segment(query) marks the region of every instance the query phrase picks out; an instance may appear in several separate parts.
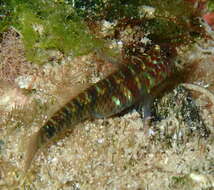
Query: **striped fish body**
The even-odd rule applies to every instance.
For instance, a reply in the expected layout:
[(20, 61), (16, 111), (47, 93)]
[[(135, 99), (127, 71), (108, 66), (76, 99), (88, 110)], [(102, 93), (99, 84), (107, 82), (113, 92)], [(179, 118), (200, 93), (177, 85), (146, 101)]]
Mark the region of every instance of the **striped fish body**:
[(168, 77), (171, 75), (172, 71), (171, 67), (168, 62), (161, 61), (160, 57), (152, 57), (147, 55), (145, 56), (133, 58), (133, 60), (126, 64), (122, 67), (116, 72), (110, 75), (106, 78), (100, 81), (88, 89), (85, 93), (90, 94), (90, 97), (93, 97), (91, 102), (93, 106), (91, 106), (91, 116), (94, 118), (102, 118), (109, 117), (113, 115), (117, 114), (133, 105), (140, 103), (140, 102), (144, 105), (148, 100), (154, 88), (164, 81)]
[(148, 101), (147, 97), (148, 97), (154, 88), (155, 88), (167, 78), (172, 72), (170, 63), (162, 60), (160, 56), (145, 55), (135, 57), (128, 63), (121, 66), (122, 67), (104, 79), (96, 83), (81, 93), (66, 104), (53, 115), (41, 128), (34, 139), (32, 147), (28, 147), (34, 151), (28, 159), (30, 163), (36, 152), (45, 144), (50, 141), (59, 134), (63, 132), (86, 119), (95, 118), (105, 118), (114, 115), (135, 104), (140, 102), (144, 102)]

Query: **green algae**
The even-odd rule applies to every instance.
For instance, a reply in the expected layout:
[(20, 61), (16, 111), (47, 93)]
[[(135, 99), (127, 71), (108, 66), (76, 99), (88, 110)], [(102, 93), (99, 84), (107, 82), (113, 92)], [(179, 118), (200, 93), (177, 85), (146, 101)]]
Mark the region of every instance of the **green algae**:
[[(57, 50), (67, 55), (70, 54), (76, 56), (87, 54), (95, 48), (93, 47), (98, 47), (102, 44), (101, 40), (97, 40), (90, 34), (88, 29), (86, 25), (82, 19), (76, 14), (74, 9), (69, 5), (65, 3), (59, 3), (49, 0), (45, 1), (37, 0), (32, 2), (26, 1), (11, 0), (7, 5), (12, 10), (10, 15), (13, 19), (12, 24), (19, 32), (23, 40), (25, 47), (26, 55), (29, 60), (41, 64), (47, 62), (49, 55), (49, 50)], [(4, 31), (6, 26), (1, 28), (1, 31)]]
[(210, 12), (214, 11), (214, 1), (213, 0), (209, 0), (207, 4), (208, 9)]

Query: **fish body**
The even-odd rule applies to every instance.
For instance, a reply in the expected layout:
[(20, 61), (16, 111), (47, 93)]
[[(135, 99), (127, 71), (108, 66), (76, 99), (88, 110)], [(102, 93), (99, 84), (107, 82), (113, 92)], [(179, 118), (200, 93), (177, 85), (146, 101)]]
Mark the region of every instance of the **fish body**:
[(119, 113), (127, 108), (140, 102), (147, 102), (150, 95), (154, 88), (155, 88), (170, 76), (172, 72), (172, 67), (170, 62), (162, 59), (160, 55), (150, 55), (146, 54), (140, 56), (134, 57), (127, 63), (122, 65), (118, 70), (93, 85), (65, 104), (62, 108), (55, 112), (51, 118), (44, 124), (33, 138), (29, 148), (31, 150), (29, 155), (27, 157), (27, 167), (28, 167), (38, 149), (68, 129), (72, 128), (77, 124), (87, 119), (104, 118), (112, 116)]

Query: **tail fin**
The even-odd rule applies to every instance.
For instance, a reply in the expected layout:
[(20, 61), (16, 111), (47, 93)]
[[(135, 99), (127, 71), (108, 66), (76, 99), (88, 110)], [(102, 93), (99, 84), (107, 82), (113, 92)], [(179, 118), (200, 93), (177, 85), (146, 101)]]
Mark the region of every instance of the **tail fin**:
[(35, 156), (37, 153), (40, 147), (39, 145), (40, 140), (39, 139), (41, 135), (39, 130), (38, 132), (34, 134), (30, 137), (29, 144), (27, 150), (26, 158), (25, 162), (24, 171), (26, 171), (30, 168), (31, 164), (35, 157)]

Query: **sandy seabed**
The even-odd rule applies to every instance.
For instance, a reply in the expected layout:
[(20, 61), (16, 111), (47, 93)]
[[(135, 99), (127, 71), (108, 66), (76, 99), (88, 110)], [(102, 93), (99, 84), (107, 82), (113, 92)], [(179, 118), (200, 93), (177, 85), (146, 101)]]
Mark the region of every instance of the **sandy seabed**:
[[(22, 44), (18, 37), (8, 32), (1, 44), (0, 59), (2, 78), (5, 82), (0, 83), (0, 110), (1, 114), (0, 123), (0, 189), (5, 190), (19, 189), (46, 190), (144, 190), (162, 190), (169, 189), (196, 190), (203, 189), (210, 190), (214, 188), (214, 106), (213, 98), (214, 88), (214, 68), (213, 64), (214, 54), (211, 42), (196, 46), (180, 58), (183, 62), (199, 62), (196, 72), (189, 78), (189, 83), (197, 84), (193, 90), (176, 88), (161, 99), (156, 101), (155, 108), (160, 119), (152, 124), (150, 131), (151, 136), (145, 135), (144, 124), (138, 112), (134, 110), (121, 116), (84, 122), (77, 125), (72, 133), (68, 133), (61, 139), (38, 153), (27, 173), (23, 171), (28, 141), (50, 115), (68, 100), (84, 88), (72, 87), (95, 82), (104, 76), (98, 72), (98, 65), (93, 62), (93, 56), (85, 56), (74, 59), (70, 59), (57, 52), (53, 52), (53, 63), (39, 67), (25, 61)], [(200, 91), (197, 85), (201, 85), (204, 90)], [(54, 61), (63, 63), (57, 65)]]

